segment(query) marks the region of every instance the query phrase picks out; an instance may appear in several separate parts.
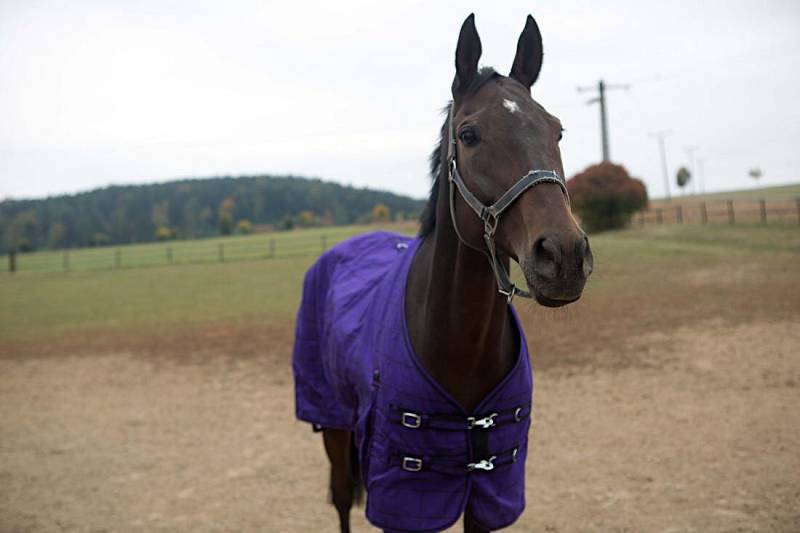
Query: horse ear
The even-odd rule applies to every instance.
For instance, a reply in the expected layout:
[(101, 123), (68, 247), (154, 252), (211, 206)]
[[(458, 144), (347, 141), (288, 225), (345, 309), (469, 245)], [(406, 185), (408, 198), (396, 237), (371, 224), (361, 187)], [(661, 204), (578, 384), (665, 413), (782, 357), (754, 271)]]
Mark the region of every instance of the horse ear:
[(518, 41), (516, 54), (510, 74), (510, 76), (529, 88), (531, 87), (538, 78), (542, 63), (543, 57), (543, 50), (541, 34), (537, 24), (532, 16), (528, 15), (525, 27), (520, 36)]
[(458, 41), (455, 58), (456, 74), (452, 86), (452, 93), (455, 98), (463, 94), (477, 75), (477, 71), (478, 62), (482, 52), (481, 42), (475, 27), (474, 18), (474, 14), (470, 14), (464, 22), (461, 28)]

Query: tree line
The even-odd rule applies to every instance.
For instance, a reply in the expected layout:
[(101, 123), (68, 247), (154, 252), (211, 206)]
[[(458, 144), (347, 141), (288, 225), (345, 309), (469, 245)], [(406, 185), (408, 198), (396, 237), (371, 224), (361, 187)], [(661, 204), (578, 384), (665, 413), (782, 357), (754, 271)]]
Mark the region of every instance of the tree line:
[(244, 176), (181, 180), (156, 184), (113, 186), (72, 195), (63, 195), (31, 200), (5, 200), (0, 203), (0, 232), (2, 252), (146, 242), (178, 238), (198, 238), (255, 231), (279, 230), (302, 226), (349, 224), (374, 220), (415, 218), (424, 206), (423, 201), (386, 192), (346, 186), (320, 180), (288, 176)]

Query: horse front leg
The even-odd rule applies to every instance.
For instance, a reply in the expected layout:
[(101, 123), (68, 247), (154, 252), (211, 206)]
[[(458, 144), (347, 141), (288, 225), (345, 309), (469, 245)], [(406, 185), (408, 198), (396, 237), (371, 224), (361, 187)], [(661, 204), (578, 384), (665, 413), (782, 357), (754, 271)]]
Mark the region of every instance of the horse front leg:
[(324, 428), (322, 432), (325, 449), (331, 465), (330, 484), (331, 500), (338, 513), (341, 533), (350, 533), (350, 510), (355, 502), (359, 499), (361, 488), (356, 457), (354, 451), (353, 436), (351, 431)]
[(476, 523), (472, 517), (469, 511), (467, 510), (464, 516), (464, 533), (491, 533), (491, 531)]

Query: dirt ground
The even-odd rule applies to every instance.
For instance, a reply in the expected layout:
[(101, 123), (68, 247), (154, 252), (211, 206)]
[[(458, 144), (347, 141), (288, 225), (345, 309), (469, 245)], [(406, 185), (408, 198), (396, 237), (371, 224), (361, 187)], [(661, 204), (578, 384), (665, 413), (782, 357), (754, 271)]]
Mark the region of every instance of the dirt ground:
[[(521, 307), (535, 363), (535, 409), (528, 462), (527, 511), (509, 531), (628, 531), (633, 532), (800, 531), (800, 301), (792, 272), (779, 284), (768, 266), (744, 266), (728, 272), (696, 270), (645, 301), (623, 296), (587, 301), (554, 313), (525, 305)], [(205, 531), (338, 532), (334, 510), (326, 504), (327, 468), (320, 437), (293, 418), (292, 382), (289, 367), (293, 324), (259, 327), (215, 325), (158, 335), (125, 338), (85, 335), (47, 344), (3, 345), (0, 360), (0, 528), (1, 532)], [(372, 531), (359, 507), (353, 511), (354, 531)]]

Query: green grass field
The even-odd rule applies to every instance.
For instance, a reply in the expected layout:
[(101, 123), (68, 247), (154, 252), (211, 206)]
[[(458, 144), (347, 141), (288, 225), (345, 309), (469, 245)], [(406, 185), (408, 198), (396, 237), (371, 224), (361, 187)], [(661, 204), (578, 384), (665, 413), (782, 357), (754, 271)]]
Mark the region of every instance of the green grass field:
[[(276, 259), (165, 265), (148, 268), (130, 268), (95, 270), (76, 270), (65, 273), (21, 272), (0, 275), (0, 341), (14, 341), (54, 338), (71, 333), (166, 331), (178, 327), (211, 323), (238, 324), (286, 323), (292, 320), (298, 305), (303, 274), (320, 251), (308, 249), (308, 253)], [(800, 275), (800, 230), (795, 226), (778, 226), (674, 225), (641, 228), (601, 234), (591, 237), (597, 267), (586, 291), (599, 293), (618, 290), (623, 285), (660, 283), (647, 272), (677, 272), (686, 267), (708, 266), (733, 261), (779, 261), (782, 268), (794, 268)], [(353, 226), (331, 230), (327, 228), (280, 235), (289, 249), (291, 235), (301, 235), (310, 242), (319, 242), (322, 234), (327, 235), (331, 243), (357, 233), (375, 228)], [(186, 247), (213, 246), (215, 241), (185, 242)], [(414, 226), (401, 226), (404, 233), (413, 233)], [(261, 236), (241, 238), (256, 243)]]

